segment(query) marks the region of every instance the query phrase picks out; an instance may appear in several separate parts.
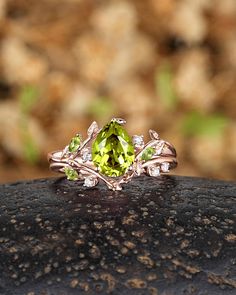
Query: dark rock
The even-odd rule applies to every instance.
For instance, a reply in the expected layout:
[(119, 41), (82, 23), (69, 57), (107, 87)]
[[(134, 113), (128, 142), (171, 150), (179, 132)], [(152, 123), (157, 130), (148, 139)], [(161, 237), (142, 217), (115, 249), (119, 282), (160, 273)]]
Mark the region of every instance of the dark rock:
[(141, 177), (124, 186), (123, 191), (114, 192), (101, 185), (89, 190), (76, 182), (69, 182), (63, 178), (38, 180), (0, 185), (0, 294), (56, 294), (152, 294), (172, 295), (191, 294), (236, 294), (236, 183), (187, 177), (163, 176), (159, 178)]

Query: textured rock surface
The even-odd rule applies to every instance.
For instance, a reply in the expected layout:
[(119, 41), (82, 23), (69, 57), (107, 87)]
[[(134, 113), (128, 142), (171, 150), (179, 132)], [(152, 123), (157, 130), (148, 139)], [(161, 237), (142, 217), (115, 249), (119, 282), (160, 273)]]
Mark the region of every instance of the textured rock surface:
[(0, 185), (0, 294), (57, 294), (148, 294), (152, 295), (195, 294), (236, 294), (236, 230), (235, 226), (236, 216), (236, 183), (186, 177), (164, 176), (156, 179), (148, 177), (140, 177), (129, 184), (120, 192), (113, 192), (100, 185), (93, 189), (88, 189), (68, 181), (63, 178), (39, 180)]

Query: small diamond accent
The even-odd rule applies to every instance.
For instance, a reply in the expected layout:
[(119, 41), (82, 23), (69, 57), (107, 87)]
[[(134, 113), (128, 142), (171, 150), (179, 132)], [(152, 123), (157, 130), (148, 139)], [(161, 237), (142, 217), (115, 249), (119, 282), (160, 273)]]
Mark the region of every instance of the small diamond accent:
[(132, 139), (133, 139), (133, 144), (137, 147), (143, 147), (144, 145), (144, 143), (143, 136), (134, 135)]
[(149, 166), (149, 171), (148, 171), (150, 176), (156, 177), (160, 175), (160, 167), (152, 166), (150, 168)]
[(141, 172), (142, 174), (144, 170), (141, 163), (139, 161), (138, 164), (137, 162), (135, 166), (134, 164), (136, 174), (139, 176), (141, 175)]
[(162, 172), (169, 172), (170, 164), (168, 162), (164, 162), (163, 164), (162, 162), (161, 168)]
[(96, 185), (97, 183), (97, 179), (93, 177), (86, 177), (84, 180), (84, 186), (87, 187), (92, 187)]
[(92, 160), (92, 156), (90, 151), (88, 149), (84, 149), (82, 153), (82, 158), (83, 162), (87, 162)]

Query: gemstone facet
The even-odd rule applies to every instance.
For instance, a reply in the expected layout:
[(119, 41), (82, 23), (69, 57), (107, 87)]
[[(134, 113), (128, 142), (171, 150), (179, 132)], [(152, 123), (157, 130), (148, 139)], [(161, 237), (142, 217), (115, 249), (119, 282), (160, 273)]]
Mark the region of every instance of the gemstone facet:
[(163, 164), (162, 162), (161, 168), (162, 172), (166, 172), (165, 173), (169, 172), (170, 164), (168, 162), (164, 162)]
[(149, 147), (147, 148), (143, 151), (141, 159), (145, 161), (146, 161), (150, 160), (155, 153), (155, 149), (153, 147)]
[(72, 138), (70, 143), (68, 147), (69, 152), (75, 152), (77, 151), (79, 147), (81, 142), (81, 138), (80, 135), (76, 135), (76, 136)]
[(150, 166), (148, 169), (149, 175), (155, 177), (159, 176), (160, 174), (160, 167), (156, 166)]
[(97, 183), (98, 182), (96, 178), (92, 177), (86, 177), (84, 180), (84, 186), (87, 187), (94, 187)]
[(100, 172), (105, 175), (111, 177), (117, 177), (123, 175), (126, 171), (131, 165), (134, 161), (135, 156), (134, 151), (134, 147), (132, 141), (130, 137), (126, 131), (116, 120), (112, 120), (111, 122), (104, 126), (102, 130), (98, 134), (92, 146), (92, 159), (94, 164), (98, 167)]
[(67, 167), (65, 167), (64, 170), (66, 176), (68, 180), (72, 180), (73, 181), (78, 180), (79, 177), (77, 171), (71, 168)]
[(87, 162), (92, 160), (92, 156), (89, 150), (90, 149), (84, 149), (81, 154), (83, 162)]
[(144, 141), (143, 136), (134, 135), (133, 138), (133, 144), (136, 146), (134, 147), (141, 148), (144, 146)]

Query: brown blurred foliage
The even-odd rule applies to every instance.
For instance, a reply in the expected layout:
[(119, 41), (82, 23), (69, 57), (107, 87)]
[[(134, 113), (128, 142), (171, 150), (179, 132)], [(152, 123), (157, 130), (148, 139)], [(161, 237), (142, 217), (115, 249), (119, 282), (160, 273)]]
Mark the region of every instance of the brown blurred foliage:
[(157, 130), (162, 138), (175, 144), (178, 154), (179, 166), (175, 173), (180, 174), (232, 179), (236, 178), (236, 9), (235, 0), (121, 0), (108, 1), (96, 0), (0, 0), (0, 181), (4, 182), (18, 179), (49, 176), (48, 166), (46, 156), (48, 151), (63, 148), (74, 134), (80, 130), (84, 135), (92, 119), (97, 121), (101, 126), (113, 117), (124, 117), (127, 121), (127, 128), (130, 134), (143, 134), (147, 137), (149, 128)]

